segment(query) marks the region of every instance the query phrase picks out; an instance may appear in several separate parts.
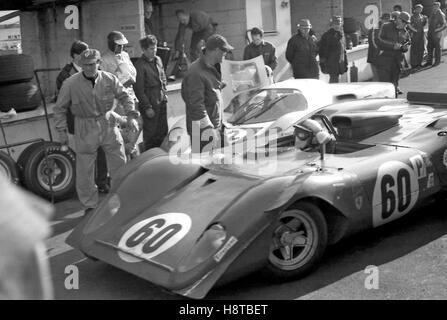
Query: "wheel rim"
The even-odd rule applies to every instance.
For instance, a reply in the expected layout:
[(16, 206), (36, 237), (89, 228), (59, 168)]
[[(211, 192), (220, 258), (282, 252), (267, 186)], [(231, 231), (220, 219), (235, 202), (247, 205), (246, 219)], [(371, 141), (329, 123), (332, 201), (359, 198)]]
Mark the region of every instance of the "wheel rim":
[(301, 267), (310, 261), (314, 255), (319, 241), (317, 226), (308, 213), (300, 210), (291, 210), (283, 213), (279, 220), (279, 224), (274, 231), (272, 238), (272, 242), (270, 246), (269, 259), (271, 263), (282, 270), (289, 271), (294, 270)]
[(11, 180), (11, 173), (7, 165), (1, 161), (0, 162), (0, 176), (2, 176), (8, 179), (9, 180)]
[(69, 159), (68, 159), (62, 155), (57, 154), (48, 155), (47, 159), (43, 158), (37, 168), (37, 178), (39, 185), (46, 190), (50, 192), (50, 181), (52, 181), (52, 188), (54, 192), (56, 192), (65, 189), (70, 183), (73, 177), (73, 168)]

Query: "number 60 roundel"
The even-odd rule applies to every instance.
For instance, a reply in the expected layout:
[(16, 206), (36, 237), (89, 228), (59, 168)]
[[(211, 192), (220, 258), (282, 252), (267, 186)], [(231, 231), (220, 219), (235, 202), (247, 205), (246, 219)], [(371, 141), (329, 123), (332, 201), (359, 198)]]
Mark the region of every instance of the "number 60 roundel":
[(413, 169), (405, 163), (398, 161), (390, 161), (382, 164), (379, 168), (375, 185), (373, 197), (373, 226), (375, 227), (387, 223), (400, 217), (408, 213), (414, 206), (417, 201), (419, 192), (419, 187), (417, 175)]
[(136, 262), (140, 262), (144, 259), (149, 259), (158, 255), (172, 247), (182, 239), (188, 232), (191, 226), (191, 220), (189, 216), (183, 213), (165, 213), (141, 221), (132, 226), (124, 233), (119, 242), (118, 246), (120, 250), (118, 254), (124, 261), (132, 263)]

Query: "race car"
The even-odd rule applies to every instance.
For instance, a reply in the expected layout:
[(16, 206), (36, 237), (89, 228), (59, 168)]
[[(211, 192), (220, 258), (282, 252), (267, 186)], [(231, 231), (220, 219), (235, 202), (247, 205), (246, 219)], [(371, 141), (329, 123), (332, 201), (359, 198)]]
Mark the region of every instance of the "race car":
[[(224, 110), (223, 117), (223, 125), (225, 129), (225, 136), (231, 144), (242, 140), (250, 133), (257, 135), (263, 135), (271, 128), (281, 129), (289, 126), (306, 114), (319, 108), (336, 102), (364, 98), (395, 98), (395, 87), (390, 83), (377, 82), (347, 83), (329, 84), (323, 81), (314, 79), (290, 79), (261, 88), (256, 88), (242, 92), (235, 96)], [(183, 152), (189, 152), (189, 138), (187, 134), (185, 117), (180, 117), (171, 127), (162, 148), (168, 151), (177, 141), (182, 141), (182, 148)]]
[(160, 149), (150, 149), (119, 170), (111, 191), (93, 214), (81, 221), (66, 242), (80, 250), (87, 256), (98, 259), (140, 277), (177, 294), (196, 299), (202, 298), (216, 285), (223, 284), (258, 270), (265, 276), (282, 280), (305, 276), (319, 265), (327, 247), (354, 233), (391, 222), (433, 199), (444, 199), (447, 182), (447, 94), (408, 93), (407, 99), (367, 99), (338, 103), (316, 110), (293, 125), (294, 133), (247, 148), (241, 161), (231, 163), (220, 157), (215, 161), (179, 161)]

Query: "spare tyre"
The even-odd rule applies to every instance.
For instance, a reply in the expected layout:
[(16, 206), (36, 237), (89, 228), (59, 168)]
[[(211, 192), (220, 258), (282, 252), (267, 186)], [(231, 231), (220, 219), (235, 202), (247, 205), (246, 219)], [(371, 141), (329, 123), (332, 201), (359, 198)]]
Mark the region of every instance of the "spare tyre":
[(34, 75), (34, 67), (32, 57), (28, 55), (24, 54), (12, 54), (0, 56), (0, 84), (14, 83), (17, 82), (28, 81), (32, 79)]
[(2, 151), (0, 151), (0, 176), (4, 176), (7, 179), (16, 184), (18, 184), (19, 180), (19, 172), (17, 164), (15, 162), (9, 155)]
[(29, 81), (20, 83), (5, 85), (0, 85), (0, 110), (3, 112), (9, 111), (12, 107), (18, 112), (36, 109), (40, 105), (41, 101), (41, 96), (36, 85)]
[[(26, 188), (36, 194), (48, 199), (52, 199), (52, 192), (54, 201), (63, 200), (72, 197), (75, 193), (75, 153), (69, 148), (63, 149), (61, 144), (56, 142), (39, 142), (29, 146), (23, 151), (18, 160), (18, 164), (21, 171), (21, 176), (22, 182)], [(50, 187), (50, 181), (52, 184)]]

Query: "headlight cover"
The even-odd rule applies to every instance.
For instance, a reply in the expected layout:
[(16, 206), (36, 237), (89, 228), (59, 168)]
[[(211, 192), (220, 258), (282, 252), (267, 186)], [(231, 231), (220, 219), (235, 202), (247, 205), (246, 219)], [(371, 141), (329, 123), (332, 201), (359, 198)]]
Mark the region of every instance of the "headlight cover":
[(112, 194), (109, 198), (104, 201), (94, 214), (91, 219), (86, 226), (85, 233), (90, 233), (97, 230), (113, 217), (119, 210), (121, 205), (121, 202), (118, 194)]
[(206, 231), (202, 235), (198, 240), (195, 245), (191, 252), (181, 261), (178, 271), (182, 272), (186, 272), (192, 269), (207, 260), (217, 252), (223, 245), (227, 237), (227, 233), (224, 227), (219, 223), (215, 223), (210, 225)]

